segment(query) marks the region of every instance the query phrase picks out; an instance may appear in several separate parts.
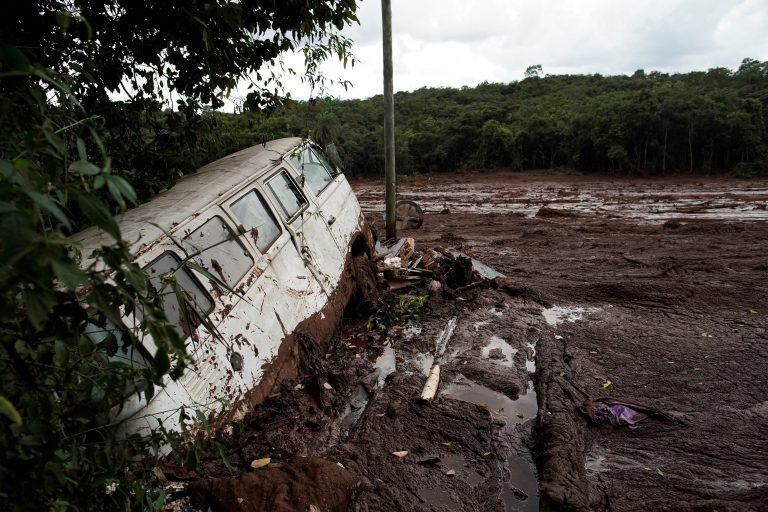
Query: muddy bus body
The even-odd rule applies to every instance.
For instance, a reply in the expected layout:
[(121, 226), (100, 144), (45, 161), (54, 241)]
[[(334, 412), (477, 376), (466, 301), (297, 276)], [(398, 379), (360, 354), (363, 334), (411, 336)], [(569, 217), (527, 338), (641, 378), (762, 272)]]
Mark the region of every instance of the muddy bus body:
[[(148, 202), (117, 217), (122, 237), (129, 242), (138, 264), (147, 271), (156, 285), (169, 272), (215, 327), (220, 337), (213, 336), (203, 325), (185, 325), (174, 294), (164, 294), (166, 315), (176, 324), (194, 360), (178, 380), (167, 379), (164, 386), (147, 402), (142, 396), (134, 395), (119, 414), (126, 432), (147, 432), (162, 422), (166, 428), (178, 428), (178, 409), (198, 410), (210, 418), (218, 418), (230, 407), (228, 414), (239, 414), (263, 400), (280, 380), (296, 375), (300, 343), (324, 344), (333, 332), (352, 292), (350, 259), (371, 249), (371, 240), (356, 198), (343, 174), (330, 165), (318, 149), (297, 138), (284, 138), (248, 148), (204, 166)], [(108, 234), (91, 227), (71, 237), (84, 256), (109, 241)], [(116, 355), (133, 365), (149, 364), (156, 349), (151, 339), (144, 338), (141, 349)], [(187, 255), (210, 275), (180, 265)], [(94, 329), (93, 337), (98, 338), (103, 329)], [(125, 318), (129, 326), (136, 318)]]

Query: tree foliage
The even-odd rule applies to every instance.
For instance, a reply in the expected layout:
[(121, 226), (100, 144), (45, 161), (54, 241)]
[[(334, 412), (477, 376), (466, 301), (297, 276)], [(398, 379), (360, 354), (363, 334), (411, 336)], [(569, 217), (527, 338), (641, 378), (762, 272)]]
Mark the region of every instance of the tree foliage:
[[(175, 95), (175, 107), (195, 111), (203, 104), (215, 109), (223, 105), (223, 97), (233, 90), (240, 80), (248, 80), (253, 88), (249, 100), (252, 106), (279, 101), (281, 74), (272, 72), (264, 66), (280, 59), (285, 52), (298, 51), (305, 53), (305, 78), (317, 81), (317, 63), (335, 52), (346, 58), (351, 42), (337, 32), (355, 19), (355, 0), (287, 0), (275, 1), (253, 0), (188, 0), (180, 2), (133, 2), (121, 0), (31, 0), (11, 3), (0, 24), (6, 43), (27, 50), (33, 60), (72, 79), (74, 91), (87, 107), (109, 105), (109, 93), (125, 92), (134, 101), (143, 99), (168, 100), (171, 93)], [(52, 30), (57, 24), (62, 30)]]
[[(209, 135), (218, 118), (201, 108), (220, 105), (220, 97), (238, 78), (303, 41), (308, 53), (307, 78), (316, 80), (317, 59), (348, 48), (348, 42), (328, 31), (354, 19), (354, 1), (134, 3), (68, 0), (16, 2), (4, 18), (0, 52), (0, 328), (0, 506), (1, 510), (160, 510), (165, 498), (154, 460), (161, 446), (174, 448), (171, 454), (194, 469), (203, 450), (216, 450), (216, 435), (193, 441), (174, 433), (176, 425), (165, 425), (145, 437), (120, 431), (119, 413), (129, 397), (149, 398), (170, 379), (178, 379), (190, 361), (185, 342), (165, 314), (161, 295), (180, 290), (170, 272), (156, 288), (134, 260), (112, 214), (137, 203), (138, 199), (169, 185), (174, 177), (233, 142)], [(79, 254), (67, 235), (90, 223), (112, 236), (110, 241), (91, 254)], [(178, 419), (182, 432), (191, 426), (210, 428), (205, 416), (180, 409)], [(132, 98), (113, 102), (106, 92), (124, 86)], [(260, 104), (276, 78), (257, 87), (253, 100)], [(147, 354), (141, 340), (148, 335), (158, 351)], [(170, 92), (180, 99), (173, 111), (163, 99)], [(124, 319), (139, 310), (135, 325), (126, 325)], [(215, 334), (215, 327), (201, 317), (205, 329)], [(182, 312), (188, 313), (183, 296), (179, 298)], [(142, 354), (142, 364), (134, 364), (137, 352)]]
[[(567, 75), (541, 76), (541, 67), (531, 66), (528, 79), (507, 84), (484, 83), (472, 88), (427, 88), (395, 94), (397, 163), (398, 173), (449, 171), (459, 168), (509, 167), (514, 169), (567, 168), (587, 172), (612, 171), (631, 172), (649, 175), (681, 171), (705, 173), (718, 170), (734, 170), (750, 176), (768, 169), (768, 63), (746, 58), (736, 71), (720, 68), (682, 74), (645, 73), (640, 70), (632, 76)], [(236, 146), (276, 137), (300, 134), (320, 122), (333, 128), (347, 170), (354, 174), (380, 174), (383, 164), (382, 96), (363, 100), (340, 100), (329, 98), (315, 102), (290, 103), (268, 116), (258, 112), (218, 118)]]

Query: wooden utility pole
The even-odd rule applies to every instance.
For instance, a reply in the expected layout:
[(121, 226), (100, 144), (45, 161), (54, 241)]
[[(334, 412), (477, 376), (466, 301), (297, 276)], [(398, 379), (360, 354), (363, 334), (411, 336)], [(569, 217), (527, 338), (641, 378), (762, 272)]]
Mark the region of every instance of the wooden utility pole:
[(396, 238), (396, 184), (395, 161), (394, 117), (393, 80), (392, 49), (391, 13), (391, 0), (381, 0), (382, 10), (383, 40), (384, 107), (385, 161), (385, 203), (386, 225), (386, 239)]

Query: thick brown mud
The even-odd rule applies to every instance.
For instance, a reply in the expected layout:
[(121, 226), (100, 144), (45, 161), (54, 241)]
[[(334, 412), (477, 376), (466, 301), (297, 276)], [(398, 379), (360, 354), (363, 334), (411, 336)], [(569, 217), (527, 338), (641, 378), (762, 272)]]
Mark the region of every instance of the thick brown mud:
[[(324, 354), (300, 342), (300, 372), (276, 388), (246, 419), (229, 446), (232, 472), (214, 459), (204, 461), (206, 477), (189, 485), (196, 507), (215, 510), (505, 511), (522, 510), (768, 510), (768, 342), (766, 312), (768, 293), (768, 223), (759, 216), (765, 210), (767, 182), (677, 179), (661, 181), (575, 177), (562, 174), (470, 174), (426, 177), (399, 186), (409, 198), (439, 196), (439, 209), (427, 203), (424, 226), (414, 233), (418, 249), (437, 245), (465, 252), (504, 273), (505, 278), (432, 295), (420, 321), (379, 334), (367, 326), (367, 317), (346, 316)], [(606, 396), (660, 411), (632, 428), (593, 423), (582, 410), (586, 401)], [(714, 207), (672, 216), (648, 213), (655, 199), (688, 208), (687, 199), (698, 192), (707, 207), (731, 200), (728, 215), (713, 215)], [(417, 401), (431, 365), (437, 361), (442, 369), (438, 397), (429, 405)], [(491, 188), (497, 197), (540, 194), (522, 210), (495, 208), (485, 197)], [(588, 208), (581, 203), (550, 202), (572, 195), (623, 205), (614, 209)], [(363, 204), (373, 208), (380, 199), (373, 182), (360, 182)], [(434, 346), (451, 322), (455, 325), (441, 356)], [(251, 461), (271, 457), (268, 468), (251, 469)], [(479, 203), (478, 211), (460, 206)]]

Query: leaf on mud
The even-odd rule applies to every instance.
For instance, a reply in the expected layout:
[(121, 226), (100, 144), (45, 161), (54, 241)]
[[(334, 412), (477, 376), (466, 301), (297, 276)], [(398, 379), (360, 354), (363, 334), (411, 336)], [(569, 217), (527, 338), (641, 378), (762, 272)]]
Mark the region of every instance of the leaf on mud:
[(445, 446), (452, 446), (452, 443), (450, 442), (442, 442), (441, 444)]
[(516, 415), (519, 418), (524, 418), (524, 414), (521, 412), (517, 412)]
[(332, 354), (330, 353), (326, 353), (325, 355), (325, 359), (327, 360), (331, 358)]
[(604, 381), (602, 385), (603, 388), (607, 388), (613, 385), (612, 381), (608, 379), (609, 380)]
[(713, 337), (709, 332), (705, 331), (704, 331), (700, 333), (700, 334), (701, 337), (705, 337), (709, 338)]
[(391, 454), (397, 457), (402, 458), (408, 455), (409, 452), (407, 451), (396, 451)]
[(486, 451), (488, 452), (484, 452), (483, 455), (485, 457), (489, 456), (493, 453), (490, 451)]
[(295, 385), (293, 389), (297, 391), (303, 389), (304, 385), (300, 383)]
[(256, 459), (251, 462), (250, 466), (255, 469), (261, 468), (266, 466), (270, 464), (271, 460), (270, 456), (265, 458), (257, 459)]
[(451, 469), (452, 470), (448, 470), (445, 474), (449, 476), (455, 476), (456, 474), (455, 470)]
[(563, 336), (559, 335), (555, 335), (554, 338), (556, 340), (562, 340), (563, 338)]
[(753, 309), (750, 309), (749, 312), (751, 314), (756, 314), (759, 312)]
[(323, 384), (323, 388), (327, 390), (333, 390), (333, 388), (328, 382), (324, 382)]
[(660, 476), (664, 476), (664, 474), (661, 470), (657, 468), (656, 471)]

